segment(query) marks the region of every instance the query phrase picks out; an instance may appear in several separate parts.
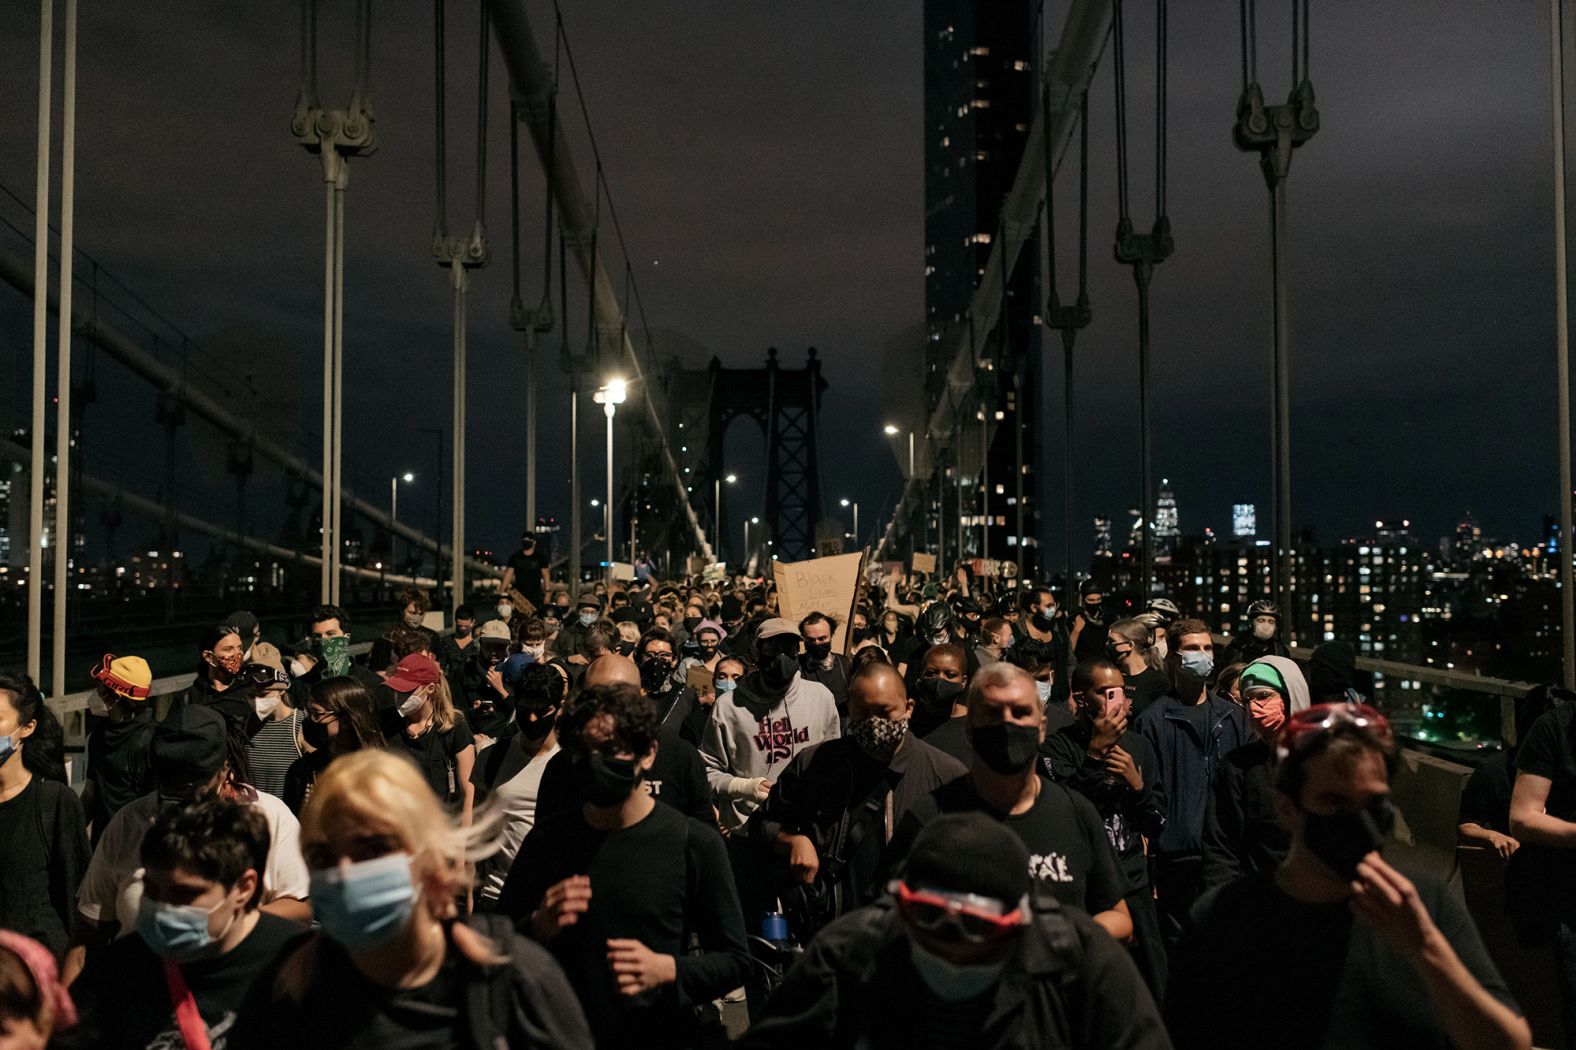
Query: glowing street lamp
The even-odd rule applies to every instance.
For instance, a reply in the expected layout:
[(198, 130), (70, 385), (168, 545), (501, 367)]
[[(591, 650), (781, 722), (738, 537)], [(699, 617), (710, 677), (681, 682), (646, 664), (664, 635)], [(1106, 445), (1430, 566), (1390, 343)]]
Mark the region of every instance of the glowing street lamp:
[(627, 383), (621, 378), (612, 378), (592, 395), (594, 402), (603, 405), (606, 422), (606, 525), (605, 529), (606, 551), (605, 562), (610, 579), (614, 553), (613, 526), (614, 484), (614, 421), (616, 406), (625, 402), (627, 395)]

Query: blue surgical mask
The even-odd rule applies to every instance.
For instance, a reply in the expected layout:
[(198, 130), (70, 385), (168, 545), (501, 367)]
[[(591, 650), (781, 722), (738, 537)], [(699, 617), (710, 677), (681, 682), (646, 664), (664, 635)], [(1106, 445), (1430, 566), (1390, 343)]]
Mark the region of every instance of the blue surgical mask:
[(720, 694), (734, 691), (737, 686), (737, 681), (732, 679), (722, 679), (715, 682), (716, 691)]
[(1210, 651), (1188, 650), (1180, 653), (1180, 665), (1183, 672), (1196, 681), (1202, 682), (1207, 679), (1214, 669), (1214, 657)]
[(409, 854), (395, 853), (383, 857), (351, 864), (346, 867), (314, 870), (310, 877), (310, 897), (315, 917), (327, 935), (351, 951), (369, 948), (388, 941), (404, 927), (412, 915), (417, 894), (412, 878)]
[(581, 612), (578, 617), (578, 622), (583, 626), (589, 627), (595, 623), (598, 615), (594, 612)]
[(1005, 959), (997, 963), (964, 965), (954, 963), (928, 951), (910, 939), (911, 960), (915, 969), (931, 993), (943, 1001), (959, 1002), (973, 999), (985, 993), (997, 984), (1005, 967)]
[(0, 765), (3, 765), (17, 750), (16, 742), (14, 734), (9, 735), (0, 736)]
[(226, 902), (222, 901), (209, 910), (195, 905), (175, 905), (156, 901), (144, 895), (140, 902), (136, 918), (136, 929), (150, 949), (159, 957), (178, 963), (197, 961), (208, 954), (229, 929), (239, 912), (234, 913), (218, 939), (210, 934), (209, 919)]
[(1040, 701), (1044, 703), (1049, 701), (1052, 695), (1053, 683), (1049, 681), (1036, 680), (1035, 684), (1037, 693)]

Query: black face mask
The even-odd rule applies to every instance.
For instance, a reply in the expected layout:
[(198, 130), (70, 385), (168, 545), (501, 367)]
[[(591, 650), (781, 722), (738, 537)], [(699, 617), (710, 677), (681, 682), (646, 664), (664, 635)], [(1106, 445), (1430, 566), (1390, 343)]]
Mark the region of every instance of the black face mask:
[(693, 631), (701, 623), (701, 618), (697, 616), (686, 616), (683, 621), (686, 630)]
[(829, 641), (821, 643), (805, 643), (805, 655), (813, 661), (822, 661), (831, 655), (832, 645)]
[(764, 658), (760, 670), (762, 681), (773, 690), (787, 690), (799, 668), (796, 657), (787, 653), (779, 653), (769, 659)]
[(717, 645), (713, 644), (702, 644), (696, 646), (696, 652), (702, 661), (709, 661), (713, 655), (715, 655), (718, 649)]
[[(543, 740), (553, 728), (556, 722), (556, 713), (553, 707), (537, 705), (516, 708), (515, 721), (518, 732), (528, 741), (537, 742)], [(533, 712), (536, 716), (533, 721), (529, 717)]]
[(853, 630), (853, 639), (856, 643), (865, 641), (869, 638), (871, 633), (869, 627), (860, 627)]
[(330, 747), (331, 743), (327, 724), (315, 721), (309, 718), (302, 723), (301, 730), (303, 741), (316, 751), (321, 751)]
[(921, 705), (932, 712), (950, 714), (950, 710), (957, 698), (963, 694), (965, 685), (942, 678), (922, 678), (916, 685), (915, 690)]
[(637, 643), (628, 641), (621, 641), (615, 646), (615, 650), (619, 655), (626, 656), (631, 656), (635, 649)]
[(1092, 623), (1100, 623), (1103, 619), (1103, 604), (1085, 604), (1083, 607), (1083, 614), (1085, 619)]
[(572, 761), (572, 771), (576, 788), (582, 799), (595, 807), (606, 808), (622, 804), (642, 777), (634, 759), (609, 759), (597, 751), (587, 756), (575, 755)]
[(1042, 630), (1049, 630), (1054, 626), (1056, 619), (1056, 614), (1055, 610), (1036, 610), (1032, 617), (1035, 626)]
[(1011, 775), (1023, 772), (1034, 760), (1038, 752), (1040, 726), (998, 723), (992, 725), (972, 727), (971, 740), (974, 751), (991, 770), (1003, 775)]
[(1305, 811), (1303, 838), (1310, 851), (1337, 875), (1347, 880), (1355, 879), (1358, 863), (1369, 853), (1379, 849), (1393, 830), (1395, 822), (1395, 810), (1388, 795), (1375, 800), (1368, 808), (1331, 814), (1318, 814)]
[(668, 682), (674, 669), (674, 664), (665, 660), (649, 657), (642, 661), (639, 668), (642, 686), (649, 692), (661, 692)]

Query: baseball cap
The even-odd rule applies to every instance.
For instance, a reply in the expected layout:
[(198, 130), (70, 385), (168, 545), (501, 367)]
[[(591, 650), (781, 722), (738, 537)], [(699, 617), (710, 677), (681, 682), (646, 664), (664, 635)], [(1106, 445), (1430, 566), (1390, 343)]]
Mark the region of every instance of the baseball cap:
[(408, 693), (422, 687), (436, 683), (442, 675), (439, 666), (432, 658), (420, 653), (414, 653), (404, 657), (384, 683), (390, 689), (399, 693)]
[(477, 630), (476, 635), (477, 639), (512, 641), (512, 636), (507, 625), (503, 621), (496, 619), (491, 619), (482, 624)]
[(209, 780), (223, 767), (227, 758), (228, 725), (223, 715), (207, 705), (188, 704), (170, 712), (164, 720), (155, 724), (150, 744), (149, 759), (158, 781), (160, 797), (165, 799), (183, 797), (183, 788)]
[(585, 592), (579, 598), (575, 604), (575, 609), (586, 608), (593, 608), (599, 611), (602, 609), (603, 605), (601, 598), (590, 592)]
[(90, 672), (91, 676), (117, 695), (130, 700), (139, 701), (148, 699), (151, 690), (152, 676), (150, 667), (143, 658), (135, 656), (117, 657), (112, 654), (107, 654), (103, 657), (101, 665)]
[(764, 620), (757, 631), (756, 636), (759, 641), (782, 635), (791, 635), (795, 637), (802, 637), (798, 627), (791, 620), (780, 617)]
[(534, 657), (529, 654), (519, 653), (510, 656), (504, 660), (499, 669), (504, 683), (511, 688), (519, 681), (527, 668), (536, 662)]
[(244, 646), (250, 646), (255, 632), (259, 625), (259, 620), (252, 612), (243, 610), (237, 610), (226, 616), (222, 623), (236, 627)]

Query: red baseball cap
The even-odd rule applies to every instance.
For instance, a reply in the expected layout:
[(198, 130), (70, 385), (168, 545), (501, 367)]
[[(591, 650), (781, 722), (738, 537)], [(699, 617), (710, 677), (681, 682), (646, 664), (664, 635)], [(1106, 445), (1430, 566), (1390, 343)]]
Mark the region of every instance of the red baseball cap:
[(434, 659), (423, 654), (416, 653), (404, 657), (397, 666), (395, 671), (385, 681), (385, 685), (395, 692), (408, 693), (437, 682), (441, 676), (440, 667)]

